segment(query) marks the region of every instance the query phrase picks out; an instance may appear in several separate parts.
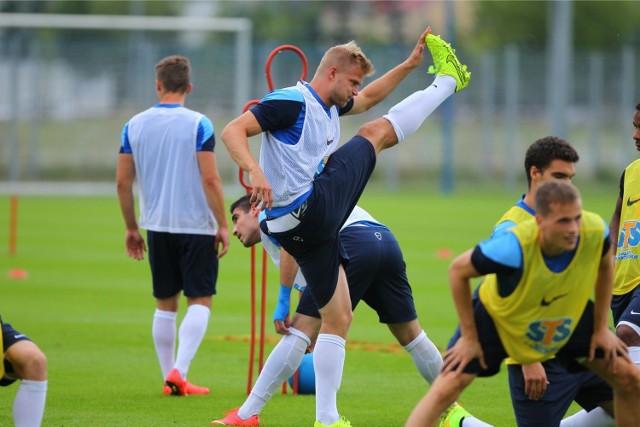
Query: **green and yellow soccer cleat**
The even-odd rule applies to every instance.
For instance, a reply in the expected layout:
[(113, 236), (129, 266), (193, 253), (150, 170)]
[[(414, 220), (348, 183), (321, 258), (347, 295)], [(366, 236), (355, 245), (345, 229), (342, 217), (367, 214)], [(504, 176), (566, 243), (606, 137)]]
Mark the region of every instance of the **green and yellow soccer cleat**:
[(469, 84), (471, 77), (471, 73), (467, 71), (467, 66), (460, 63), (455, 54), (455, 50), (446, 42), (438, 36), (429, 33), (425, 38), (426, 45), (432, 56), (434, 64), (428, 68), (428, 74), (447, 75), (453, 77), (457, 83), (455, 92), (457, 92), (463, 89)]
[(439, 422), (438, 427), (460, 427), (463, 419), (472, 415), (458, 404), (454, 402), (444, 413)]
[(343, 416), (337, 421), (329, 425), (324, 424), (318, 421), (315, 421), (314, 426), (315, 427), (351, 427), (351, 423)]

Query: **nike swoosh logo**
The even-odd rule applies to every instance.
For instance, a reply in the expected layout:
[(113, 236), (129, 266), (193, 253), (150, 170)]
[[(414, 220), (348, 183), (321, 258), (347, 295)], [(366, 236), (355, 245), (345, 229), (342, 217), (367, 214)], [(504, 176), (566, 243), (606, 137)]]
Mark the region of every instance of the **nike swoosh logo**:
[(629, 197), (626, 203), (627, 206), (629, 207), (638, 202), (639, 200), (640, 202), (640, 198), (634, 199), (636, 200), (631, 200), (631, 197)]
[(466, 83), (468, 79), (466, 74), (464, 72), (460, 67), (458, 62), (455, 60), (453, 55), (449, 54), (446, 61), (447, 62), (452, 64), (456, 70), (456, 72), (458, 75), (462, 83)]
[(327, 146), (331, 145), (333, 143), (334, 139), (329, 139), (331, 140), (327, 140)]
[(19, 335), (14, 335), (14, 339), (18, 339), (26, 337), (26, 335), (22, 334), (17, 334)]
[(564, 297), (568, 295), (568, 293), (563, 294), (559, 295), (558, 295), (554, 297), (547, 301), (544, 297), (542, 298), (541, 302), (541, 306), (548, 306), (550, 305), (557, 300)]
[(630, 314), (635, 315), (640, 315), (640, 312), (636, 312), (633, 310), (631, 310)]

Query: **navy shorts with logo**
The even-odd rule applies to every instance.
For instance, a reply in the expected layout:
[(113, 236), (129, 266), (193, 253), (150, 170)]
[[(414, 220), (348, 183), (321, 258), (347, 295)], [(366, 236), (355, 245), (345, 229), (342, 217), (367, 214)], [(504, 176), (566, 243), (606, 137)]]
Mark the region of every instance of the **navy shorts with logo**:
[(171, 297), (183, 290), (185, 297), (204, 297), (216, 294), (216, 284), (218, 272), (218, 262), (214, 235), (180, 234), (163, 232), (148, 231), (147, 232), (147, 241), (149, 252), (149, 261), (151, 269), (153, 285), (153, 297), (163, 299)]
[(321, 174), (314, 180), (312, 192), (306, 202), (307, 206), (300, 218), (300, 223), (294, 228), (285, 232), (269, 233), (266, 220), (261, 222), (262, 231), (273, 236), (284, 249), (295, 258), (307, 281), (307, 285), (318, 307), (323, 308), (333, 296), (337, 282), (339, 266), (348, 262), (348, 256), (340, 240), (339, 231), (358, 201), (375, 167), (376, 157), (374, 148), (365, 138), (356, 136), (342, 146), (331, 155)]
[[(3, 354), (14, 344), (20, 341), (31, 341), (27, 336), (17, 331), (8, 323), (2, 323), (2, 344)], [(0, 380), (0, 386), (8, 386), (18, 379), (15, 375), (15, 371), (11, 363), (7, 359), (3, 357), (4, 368), (5, 372), (4, 376)]]
[(640, 327), (640, 286), (636, 286), (631, 292), (623, 295), (613, 295), (611, 305), (614, 323), (617, 326), (620, 321), (628, 322), (636, 325)]
[[(361, 300), (375, 310), (381, 323), (388, 324), (408, 322), (417, 319), (411, 288), (406, 275), (406, 267), (400, 247), (395, 237), (387, 227), (381, 226), (365, 226), (353, 225), (345, 228), (340, 232), (340, 237), (349, 258), (349, 262), (345, 269), (348, 283), (352, 306), (354, 310)], [(307, 287), (302, 296), (297, 309), (297, 313), (320, 318), (320, 314)]]

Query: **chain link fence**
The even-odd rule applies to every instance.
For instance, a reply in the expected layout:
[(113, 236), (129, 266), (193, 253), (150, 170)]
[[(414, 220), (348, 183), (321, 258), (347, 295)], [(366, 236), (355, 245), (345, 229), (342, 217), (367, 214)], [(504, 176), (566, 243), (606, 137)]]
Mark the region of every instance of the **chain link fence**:
[[(235, 65), (239, 49), (232, 36), (214, 35), (195, 43), (169, 32), (123, 31), (115, 38), (113, 32), (16, 29), (4, 34), (0, 48), (0, 182), (113, 182), (122, 126), (131, 116), (155, 103), (154, 64), (165, 55), (182, 54), (192, 61), (194, 90), (187, 99), (187, 106), (210, 116), (218, 135), (226, 123), (239, 114)], [(469, 52), (459, 45), (456, 52), (474, 74), (469, 87), (453, 97), (455, 115), (446, 133), (441, 108), (405, 143), (382, 154), (374, 178), (391, 189), (410, 181), (441, 181), (446, 164), (454, 171), (450, 178), (461, 185), (499, 184), (511, 189), (524, 180), (522, 162), (525, 150), (533, 140), (552, 133), (549, 110), (550, 79), (556, 78), (546, 52), (509, 46), (501, 51)], [(584, 179), (610, 183), (616, 181), (623, 167), (635, 156), (631, 122), (635, 106), (640, 100), (637, 82), (639, 49), (630, 45), (619, 51), (573, 53), (567, 91), (570, 107), (562, 113), (568, 139), (582, 155), (577, 172)], [(428, 58), (423, 67), (413, 72), (387, 99), (364, 115), (343, 118), (343, 142), (353, 135), (361, 124), (385, 113), (392, 105), (414, 91), (424, 89), (433, 79), (426, 73)], [(256, 100), (268, 93), (264, 67), (266, 58), (276, 44), (252, 46), (250, 80), (242, 83)], [(380, 75), (405, 59), (412, 50), (412, 45), (363, 46)], [(301, 73), (300, 59), (292, 52), (278, 54), (271, 69), (276, 87), (293, 85)], [(226, 185), (237, 184), (237, 168), (218, 137), (219, 166)], [(311, 75), (328, 45), (298, 45), (307, 55)], [(257, 155), (260, 140), (251, 141)]]

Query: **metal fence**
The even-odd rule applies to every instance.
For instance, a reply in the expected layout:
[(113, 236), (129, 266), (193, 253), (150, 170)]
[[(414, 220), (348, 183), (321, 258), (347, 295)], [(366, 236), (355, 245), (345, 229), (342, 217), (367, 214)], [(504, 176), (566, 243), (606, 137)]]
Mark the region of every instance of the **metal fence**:
[[(232, 37), (217, 34), (198, 44), (168, 32), (123, 31), (118, 39), (104, 32), (59, 31), (57, 38), (47, 31), (15, 30), (0, 39), (0, 182), (53, 181), (113, 181), (122, 125), (133, 115), (155, 103), (154, 65), (163, 56), (178, 53), (189, 57), (193, 66), (194, 90), (187, 100), (187, 106), (211, 116), (218, 134), (227, 122), (239, 114), (235, 69), (238, 49)], [(547, 52), (529, 50), (513, 45), (500, 51), (468, 52), (460, 45), (456, 51), (473, 73), (471, 86), (452, 98), (455, 112), (447, 132), (441, 110), (437, 111), (414, 136), (381, 156), (374, 178), (393, 188), (405, 180), (450, 179), (458, 183), (496, 182), (510, 189), (523, 179), (522, 157), (528, 145), (537, 138), (553, 133), (552, 124), (559, 117), (550, 117), (550, 98), (559, 95), (550, 91), (550, 81), (556, 77)], [(578, 150), (581, 156), (578, 171), (581, 177), (603, 181), (615, 181), (621, 170), (636, 154), (632, 139), (631, 119), (640, 94), (637, 82), (639, 66), (639, 46), (628, 46), (619, 51), (573, 52), (569, 82), (563, 87), (569, 100), (569, 108), (559, 113), (566, 130), (564, 135)], [(426, 73), (428, 58), (423, 67), (411, 74), (389, 98), (364, 115), (344, 118), (342, 136), (345, 141), (366, 121), (382, 115), (394, 104), (412, 92), (426, 87), (433, 78)], [(258, 99), (268, 92), (264, 71), (265, 59), (277, 43), (252, 46), (249, 64), (251, 78), (244, 83), (250, 96)], [(406, 58), (413, 46), (369, 46), (362, 44), (375, 65), (379, 76)], [(273, 63), (274, 83), (279, 87), (293, 84), (300, 75), (301, 67), (296, 54), (281, 53)], [(237, 182), (237, 169), (219, 138), (217, 150), (223, 180), (229, 186)], [(328, 45), (298, 45), (308, 57), (311, 74)], [(443, 179), (443, 169), (450, 166), (452, 174)], [(257, 154), (259, 140), (252, 142)]]

